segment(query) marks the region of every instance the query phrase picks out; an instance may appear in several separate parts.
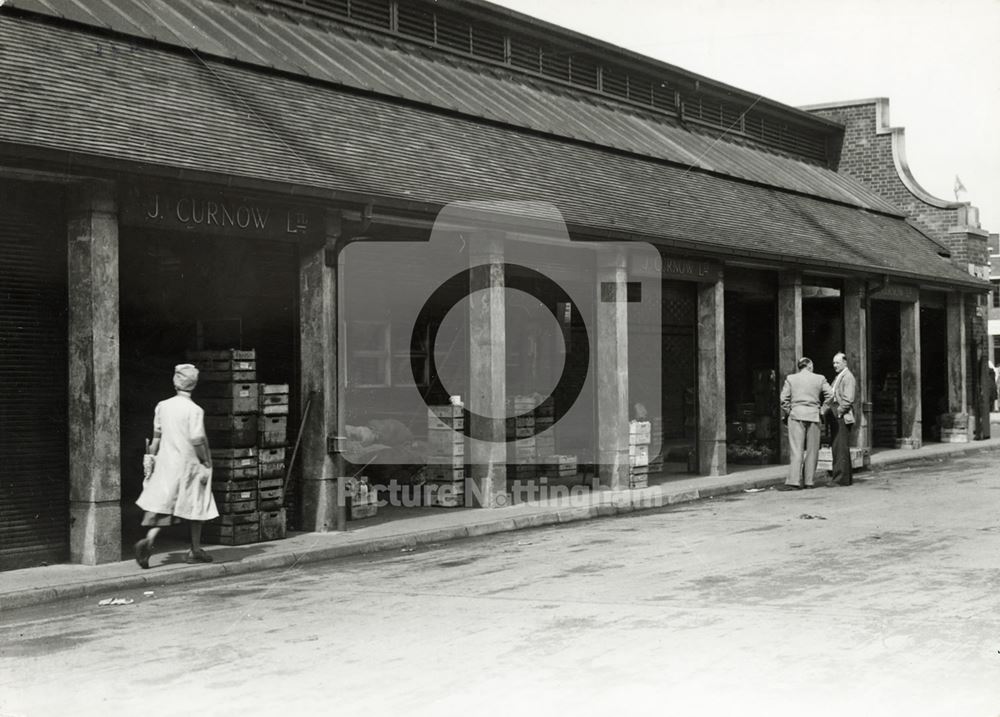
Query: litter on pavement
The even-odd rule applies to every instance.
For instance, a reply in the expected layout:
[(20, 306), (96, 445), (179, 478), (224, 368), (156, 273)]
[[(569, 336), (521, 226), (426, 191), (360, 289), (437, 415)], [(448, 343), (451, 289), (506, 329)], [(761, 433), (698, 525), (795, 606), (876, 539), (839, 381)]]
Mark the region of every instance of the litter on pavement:
[(822, 520), (826, 520), (825, 516), (819, 515), (815, 515), (804, 513), (799, 516), (800, 519), (810, 520), (813, 519)]
[(97, 604), (100, 606), (109, 606), (126, 605), (133, 604), (134, 600), (129, 598), (107, 598), (102, 600)]

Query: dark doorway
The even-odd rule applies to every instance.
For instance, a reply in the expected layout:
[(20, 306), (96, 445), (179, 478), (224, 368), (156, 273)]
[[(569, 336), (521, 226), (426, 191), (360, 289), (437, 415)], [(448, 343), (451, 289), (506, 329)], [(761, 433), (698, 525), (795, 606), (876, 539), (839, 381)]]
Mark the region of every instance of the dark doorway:
[(773, 463), (779, 460), (779, 445), (777, 345), (777, 291), (774, 277), (763, 272), (741, 272), (731, 280), (727, 273), (727, 290), (725, 294), (726, 364), (727, 462), (733, 464), (760, 464)]
[(870, 350), (873, 422), (872, 431), (873, 447), (896, 447), (901, 428), (901, 385), (900, 306), (898, 302), (873, 300), (871, 304), (870, 317)]
[[(298, 256), (296, 244), (230, 238), (139, 232), (122, 234), (120, 257), (122, 497), (123, 540), (127, 546), (139, 524), (140, 512), (134, 503), (142, 488), (141, 464), (145, 438), (151, 438), (155, 404), (173, 395), (172, 376), (174, 365), (184, 362), (188, 350), (217, 349), (255, 349), (258, 382), (291, 385), (289, 420), (300, 414), (297, 398), (298, 368)], [(289, 421), (288, 435), (294, 435), (298, 421)], [(198, 402), (197, 388), (193, 399)]]

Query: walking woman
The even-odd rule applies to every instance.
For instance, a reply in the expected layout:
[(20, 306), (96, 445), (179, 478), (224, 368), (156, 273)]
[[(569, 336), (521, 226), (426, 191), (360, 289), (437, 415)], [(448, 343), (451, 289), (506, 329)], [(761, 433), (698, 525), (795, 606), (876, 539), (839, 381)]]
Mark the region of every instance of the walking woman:
[(154, 468), (136, 504), (145, 511), (141, 526), (149, 528), (147, 536), (134, 545), (135, 559), (142, 568), (147, 569), (155, 540), (161, 528), (185, 520), (190, 522), (191, 547), (184, 560), (189, 563), (212, 562), (212, 556), (202, 549), (200, 541), (203, 521), (214, 519), (219, 515), (211, 490), (211, 457), (204, 427), (204, 411), (190, 399), (198, 380), (198, 369), (189, 363), (175, 366), (173, 384), (177, 395), (157, 404), (154, 416), (154, 437), (149, 451), (155, 456)]

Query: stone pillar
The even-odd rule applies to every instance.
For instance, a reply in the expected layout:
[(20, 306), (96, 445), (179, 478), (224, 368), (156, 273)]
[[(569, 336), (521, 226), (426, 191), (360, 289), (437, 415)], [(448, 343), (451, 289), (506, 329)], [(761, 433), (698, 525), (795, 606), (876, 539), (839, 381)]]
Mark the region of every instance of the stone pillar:
[(469, 393), (467, 406), (470, 413), (481, 417), (472, 419), (473, 436), (489, 436), (488, 440), (469, 439), (471, 473), (469, 488), (476, 506), (486, 508), (501, 507), (507, 504), (506, 469), (507, 454), (506, 433), (502, 420), (490, 420), (506, 416), (506, 350), (505, 331), (506, 317), (503, 237), (485, 234), (473, 238), (470, 248), (471, 265), (478, 268), (473, 272), (469, 304)]
[(921, 372), (920, 309), (920, 301), (900, 303), (901, 399), (902, 397), (901, 436), (897, 441), (897, 448), (920, 448), (922, 443)]
[(968, 442), (971, 438), (971, 421), (969, 421), (968, 386), (969, 347), (965, 306), (965, 296), (958, 292), (949, 292), (946, 297), (947, 355), (947, 385), (948, 415), (941, 417), (942, 433), (941, 442)]
[(596, 318), (597, 328), (596, 344), (597, 352), (595, 366), (597, 381), (598, 481), (600, 486), (616, 490), (626, 489), (629, 485), (628, 339), (627, 272), (625, 254), (619, 250), (609, 249), (599, 253)]
[(72, 562), (93, 565), (121, 560), (120, 363), (119, 354), (119, 249), (117, 205), (114, 183), (90, 180), (74, 192), (68, 218), (69, 396), (70, 557)]
[(300, 252), (300, 361), (301, 391), (303, 410), (309, 401), (309, 413), (302, 427), (302, 442), (300, 446), (302, 502), (301, 526), (307, 531), (324, 532), (336, 529), (337, 507), (337, 478), (343, 467), (341, 457), (328, 453), (328, 438), (337, 436), (342, 425), (338, 392), (337, 250), (336, 243), (341, 234), (340, 213), (328, 212), (326, 219), (326, 244), (303, 246)]
[(849, 279), (844, 282), (844, 295), (843, 300), (845, 344), (843, 349), (846, 355), (849, 367), (856, 379), (857, 391), (855, 410), (856, 423), (853, 435), (853, 448), (869, 449), (871, 445), (871, 423), (872, 405), (870, 399), (868, 349), (867, 333), (868, 329), (868, 311), (869, 307), (865, 281)]
[[(779, 275), (778, 304), (778, 374), (777, 379), (779, 392), (786, 376), (797, 371), (797, 361), (802, 356), (803, 350), (802, 277), (799, 272), (785, 272)], [(780, 433), (781, 437), (780, 456), (782, 463), (790, 460), (789, 440), (786, 427), (782, 426)]]
[(726, 436), (725, 355), (724, 304), (724, 283), (721, 279), (711, 283), (698, 284), (698, 450), (699, 474), (709, 476), (723, 475), (727, 474)]

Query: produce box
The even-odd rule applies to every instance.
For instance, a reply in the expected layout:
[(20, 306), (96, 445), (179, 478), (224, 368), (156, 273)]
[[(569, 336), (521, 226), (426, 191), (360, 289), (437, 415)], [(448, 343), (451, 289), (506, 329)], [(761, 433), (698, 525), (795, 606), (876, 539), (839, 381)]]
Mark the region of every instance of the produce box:
[(629, 426), (629, 441), (630, 445), (634, 445), (649, 444), (651, 440), (651, 423), (648, 421), (630, 421)]
[(260, 522), (254, 522), (230, 525), (224, 525), (216, 522), (206, 523), (202, 531), (202, 540), (207, 543), (227, 545), (242, 545), (258, 542), (260, 538)]
[(206, 431), (210, 445), (222, 448), (249, 448), (256, 446), (258, 427), (257, 415), (228, 415), (222, 416), (206, 415), (204, 419)]
[(265, 541), (278, 540), (286, 538), (286, 511), (283, 507), (279, 509), (260, 513), (259, 534), (259, 541)]
[(258, 418), (258, 443), (262, 448), (269, 447), (277, 447), (284, 446), (287, 442), (287, 426), (288, 420), (287, 416), (273, 416), (267, 415)]
[(249, 414), (258, 412), (258, 389), (256, 383), (204, 382), (200, 382), (196, 390), (198, 398), (197, 402), (204, 410), (206, 414)]

